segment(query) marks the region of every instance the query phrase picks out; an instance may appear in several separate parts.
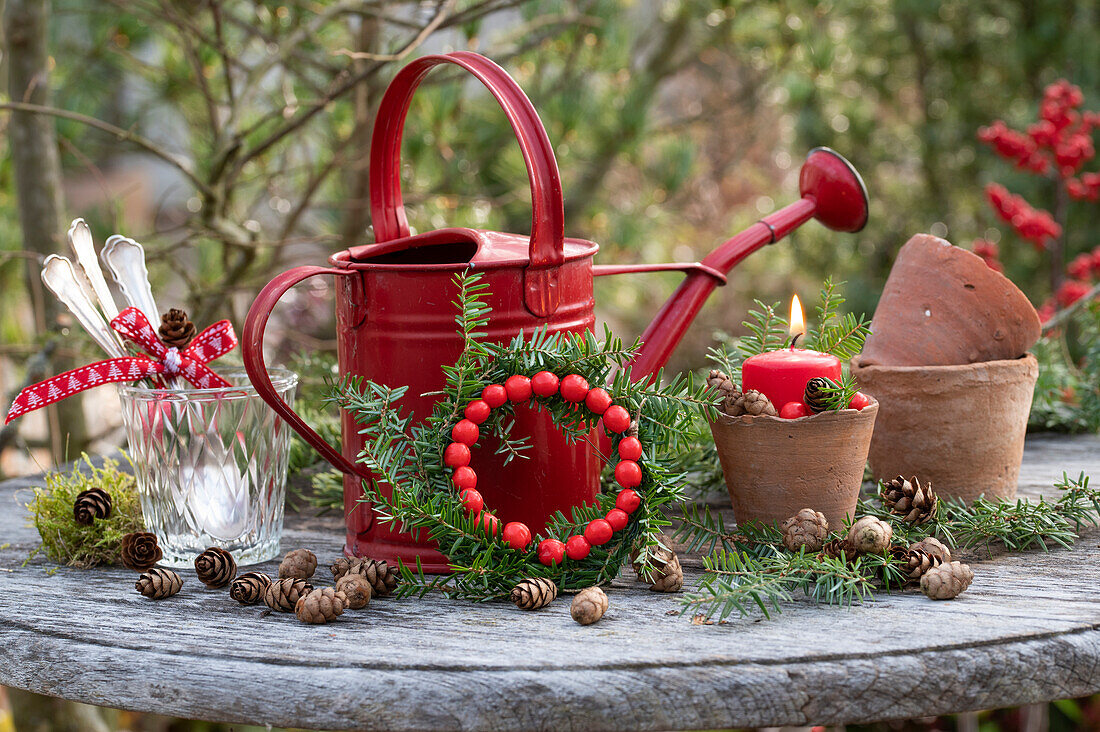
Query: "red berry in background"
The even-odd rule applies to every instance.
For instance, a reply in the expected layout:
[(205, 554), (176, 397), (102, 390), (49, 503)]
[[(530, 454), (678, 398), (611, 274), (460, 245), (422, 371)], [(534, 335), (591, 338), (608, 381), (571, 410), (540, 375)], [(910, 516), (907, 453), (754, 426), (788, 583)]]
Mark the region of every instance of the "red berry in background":
[(520, 522), (508, 522), (504, 527), (502, 534), (503, 541), (514, 549), (521, 550), (525, 548), (530, 542), (532, 538), (531, 532), (527, 526)]
[(544, 397), (548, 397), (553, 395), (558, 392), (559, 381), (558, 377), (554, 374), (548, 371), (541, 371), (531, 377), (531, 384), (533, 391), (537, 396)]
[(620, 405), (613, 405), (607, 409), (603, 415), (603, 421), (606, 429), (611, 432), (625, 432), (630, 426), (630, 416), (626, 409)]
[(522, 375), (513, 375), (506, 380), (504, 386), (508, 400), (514, 403), (518, 403), (528, 401), (532, 395), (532, 390), (531, 379)]
[(599, 546), (605, 544), (611, 540), (614, 530), (610, 523), (606, 519), (598, 518), (589, 522), (584, 531), (584, 538), (591, 546)]
[(476, 472), (468, 466), (461, 466), (456, 468), (452, 477), (452, 481), (459, 491), (476, 488), (477, 482)]
[(591, 549), (590, 543), (582, 536), (574, 535), (567, 540), (565, 546), (565, 553), (570, 559), (577, 560), (581, 560), (588, 556)]
[(478, 515), (477, 520), (481, 524), (484, 531), (489, 534), (496, 536), (499, 532), (499, 519), (493, 514), (487, 512), (483, 512)]
[(503, 405), (507, 400), (507, 393), (504, 386), (497, 384), (486, 386), (482, 393), (482, 399), (492, 408), (497, 408)]
[(808, 408), (801, 402), (795, 402), (791, 401), (784, 405), (779, 412), (779, 416), (784, 419), (794, 419), (807, 416), (809, 412)]
[(553, 539), (544, 539), (539, 544), (537, 549), (539, 561), (543, 564), (549, 566), (562, 563), (565, 556), (565, 544), (560, 541)]
[(452, 442), (446, 448), (444, 454), (444, 464), (450, 467), (456, 467), (468, 465), (471, 458), (471, 453), (468, 446), (460, 442)]
[(871, 398), (861, 392), (856, 392), (853, 396), (849, 403), (848, 408), (852, 409), (861, 410), (870, 405), (872, 402)]
[(490, 414), (491, 408), (486, 401), (478, 399), (468, 404), (464, 411), (464, 416), (476, 425), (483, 424)]
[(604, 388), (596, 387), (590, 390), (585, 398), (585, 405), (588, 410), (594, 414), (599, 415), (603, 415), (613, 402), (610, 395)]
[(588, 382), (581, 376), (576, 374), (571, 374), (564, 377), (560, 383), (560, 392), (564, 400), (574, 403), (578, 403), (584, 400), (588, 394), (589, 388)]
[(477, 424), (468, 419), (462, 419), (452, 429), (451, 436), (454, 441), (469, 446), (473, 446), (477, 441), (479, 437), (479, 430)]
[(640, 459), (642, 455), (642, 446), (637, 437), (629, 436), (620, 441), (618, 447), (618, 453), (621, 459), (626, 460), (636, 461)]
[(462, 501), (464, 507), (470, 514), (477, 514), (481, 513), (484, 507), (484, 502), (480, 493), (472, 488), (468, 488), (460, 491), (459, 495)]
[(626, 527), (629, 520), (628, 514), (624, 511), (618, 508), (609, 510), (605, 517), (605, 519), (610, 525), (614, 531), (619, 531)]
[(618, 483), (625, 488), (633, 488), (641, 484), (642, 480), (642, 472), (640, 466), (636, 462), (629, 460), (622, 460), (615, 466), (615, 478)]
[(628, 514), (632, 513), (640, 506), (641, 498), (637, 492), (629, 489), (624, 489), (619, 492), (616, 499), (616, 508)]

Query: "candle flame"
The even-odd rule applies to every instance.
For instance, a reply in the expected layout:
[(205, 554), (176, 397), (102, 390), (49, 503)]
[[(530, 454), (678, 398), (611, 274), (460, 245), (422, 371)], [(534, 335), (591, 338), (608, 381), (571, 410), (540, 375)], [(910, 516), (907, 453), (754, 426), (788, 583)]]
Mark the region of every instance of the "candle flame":
[(797, 294), (792, 296), (789, 324), (789, 334), (792, 338), (799, 335), (804, 335), (806, 331), (803, 309)]

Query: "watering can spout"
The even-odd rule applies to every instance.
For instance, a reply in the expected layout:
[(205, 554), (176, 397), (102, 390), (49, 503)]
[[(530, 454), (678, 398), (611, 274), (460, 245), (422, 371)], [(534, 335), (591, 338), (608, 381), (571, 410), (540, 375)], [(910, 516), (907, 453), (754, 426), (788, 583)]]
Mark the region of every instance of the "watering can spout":
[(765, 245), (776, 242), (810, 219), (815, 218), (830, 229), (846, 232), (858, 232), (865, 226), (868, 216), (868, 196), (863, 180), (848, 160), (830, 148), (820, 147), (811, 151), (800, 172), (800, 199), (762, 219), (723, 243), (699, 263), (672, 265), (594, 266), (595, 276), (641, 271), (678, 270), (688, 273), (686, 278), (661, 308), (641, 337), (643, 347), (630, 365), (632, 378), (636, 380), (652, 376), (663, 367), (714, 288), (725, 283), (727, 272), (748, 255)]

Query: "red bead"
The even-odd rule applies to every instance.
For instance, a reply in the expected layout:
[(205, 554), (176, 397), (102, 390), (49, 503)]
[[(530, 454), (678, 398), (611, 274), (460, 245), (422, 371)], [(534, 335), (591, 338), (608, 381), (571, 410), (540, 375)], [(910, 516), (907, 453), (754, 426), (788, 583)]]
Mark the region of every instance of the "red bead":
[(582, 376), (575, 374), (566, 375), (561, 381), (560, 386), (560, 392), (564, 400), (574, 403), (578, 403), (586, 399), (589, 389), (588, 383)]
[(611, 540), (614, 530), (611, 524), (606, 519), (598, 518), (589, 522), (584, 531), (584, 538), (590, 545), (597, 546), (605, 544)]
[(452, 429), (451, 436), (454, 441), (469, 446), (473, 446), (477, 441), (479, 437), (479, 430), (477, 424), (468, 419), (462, 419)]
[(478, 514), (484, 509), (484, 502), (480, 493), (472, 488), (468, 488), (460, 491), (459, 495), (463, 503), (464, 508), (471, 514)]
[(637, 492), (629, 489), (624, 489), (619, 492), (616, 499), (616, 508), (628, 514), (632, 513), (640, 506), (641, 498)]
[(604, 389), (599, 387), (595, 387), (590, 390), (585, 398), (585, 405), (588, 410), (594, 414), (599, 415), (603, 415), (611, 405), (612, 401), (610, 394)]
[(780, 409), (779, 416), (783, 419), (795, 419), (807, 416), (810, 413), (804, 403), (791, 401), (787, 403)]
[(508, 396), (504, 386), (497, 384), (486, 386), (482, 393), (482, 399), (492, 408), (496, 408), (502, 406), (507, 400)]
[(452, 481), (459, 491), (476, 488), (477, 483), (477, 477), (475, 471), (468, 466), (461, 466), (456, 468), (452, 477)]
[(456, 467), (468, 465), (471, 458), (471, 453), (468, 446), (460, 442), (452, 442), (446, 448), (444, 454), (444, 464), (450, 467)]
[(642, 472), (640, 466), (635, 462), (631, 460), (622, 460), (616, 465), (615, 472), (615, 478), (617, 482), (625, 488), (633, 488), (641, 484), (642, 480)]
[(609, 523), (614, 531), (619, 531), (626, 527), (629, 520), (628, 514), (624, 511), (618, 508), (610, 510), (605, 516), (605, 520)]
[(872, 402), (871, 398), (861, 392), (856, 392), (853, 396), (849, 403), (848, 408), (852, 409), (861, 410), (870, 405)]
[(522, 375), (513, 375), (506, 380), (504, 386), (509, 400), (514, 403), (518, 403), (528, 401), (532, 395), (532, 390), (531, 379)]
[(539, 561), (543, 564), (549, 566), (555, 564), (560, 564), (564, 561), (565, 553), (565, 544), (560, 541), (553, 539), (545, 539), (540, 542), (537, 549)]
[(591, 549), (590, 543), (582, 536), (578, 535), (574, 535), (567, 540), (565, 546), (565, 553), (570, 559), (577, 560), (581, 560), (588, 556)]
[(531, 379), (531, 383), (533, 391), (537, 396), (544, 397), (548, 397), (553, 395), (558, 392), (559, 381), (558, 377), (554, 374), (548, 371), (542, 371), (535, 374)]
[(484, 400), (479, 399), (468, 404), (464, 411), (464, 416), (476, 425), (483, 424), (490, 414), (491, 408)]
[(603, 421), (605, 426), (608, 431), (621, 433), (626, 431), (630, 426), (630, 416), (627, 410), (623, 407), (619, 405), (613, 405), (606, 410), (603, 415)]
[(499, 519), (493, 514), (487, 512), (483, 512), (477, 515), (477, 521), (481, 524), (484, 531), (491, 535), (495, 535), (499, 533)]
[(502, 537), (505, 542), (514, 549), (519, 550), (525, 549), (530, 542), (532, 537), (529, 528), (524, 524), (520, 522), (510, 522), (504, 525)]
[(625, 438), (619, 442), (618, 449), (618, 453), (621, 459), (626, 460), (636, 461), (640, 459), (642, 455), (642, 443), (635, 437), (631, 436)]

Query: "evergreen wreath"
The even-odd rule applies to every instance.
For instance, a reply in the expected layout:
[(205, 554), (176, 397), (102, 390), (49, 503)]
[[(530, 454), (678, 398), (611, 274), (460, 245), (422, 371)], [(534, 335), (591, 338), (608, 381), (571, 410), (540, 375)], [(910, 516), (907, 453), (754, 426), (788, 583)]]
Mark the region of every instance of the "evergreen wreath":
[[(428, 578), (419, 567), (402, 566), (401, 594), (424, 594), (436, 589), (452, 596), (481, 601), (505, 598), (520, 580), (535, 577), (550, 577), (563, 591), (610, 583), (633, 549), (660, 545), (660, 530), (669, 524), (661, 509), (684, 498), (680, 453), (690, 450), (700, 437), (698, 416), (714, 417), (715, 393), (686, 373), (664, 381), (662, 373), (633, 382), (627, 365), (641, 348), (640, 340), (628, 346), (606, 329), (601, 340), (592, 333), (550, 333), (543, 327), (528, 335), (521, 332), (507, 344), (488, 343), (484, 330), (490, 315), (481, 274), (467, 271), (456, 275), (456, 326), (464, 348), (455, 364), (443, 367), (446, 383), (430, 416), (418, 423), (398, 404), (408, 387), (392, 387), (357, 377), (344, 377), (327, 398), (352, 414), (367, 442), (358, 460), (374, 474), (376, 481), (364, 481), (362, 501), (370, 503), (381, 521), (438, 544), (453, 574)], [(610, 421), (613, 454), (619, 454), (623, 441), (635, 437), (645, 449), (634, 461), (641, 473), (617, 482), (628, 489), (600, 492), (593, 503), (572, 507), (570, 518), (559, 512), (551, 517), (544, 532), (528, 542), (506, 542), (494, 519), (455, 482), (456, 454), (470, 437), (468, 408), (477, 401), (495, 404), (486, 414), (478, 407), (478, 437), (495, 436), (506, 461), (525, 458), (532, 446), (528, 438), (512, 436), (514, 402), (497, 391), (513, 376), (529, 377), (544, 373), (604, 386), (609, 402), (634, 418), (623, 423), (621, 410)], [(535, 392), (529, 400), (516, 400), (548, 413), (569, 442), (590, 441), (602, 413), (558, 388), (544, 397)], [(585, 536), (585, 529), (602, 520), (612, 523), (613, 535), (603, 544), (592, 543), (585, 557), (540, 562), (539, 546)], [(637, 493), (638, 500), (625, 526), (613, 512), (626, 490)], [(611, 469), (605, 471), (604, 486), (614, 480)], [(637, 455), (632, 443), (626, 444), (625, 455)]]

